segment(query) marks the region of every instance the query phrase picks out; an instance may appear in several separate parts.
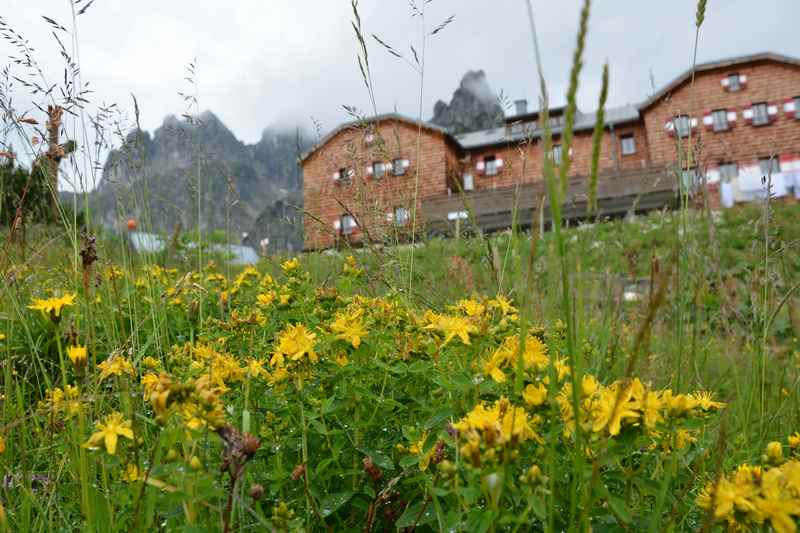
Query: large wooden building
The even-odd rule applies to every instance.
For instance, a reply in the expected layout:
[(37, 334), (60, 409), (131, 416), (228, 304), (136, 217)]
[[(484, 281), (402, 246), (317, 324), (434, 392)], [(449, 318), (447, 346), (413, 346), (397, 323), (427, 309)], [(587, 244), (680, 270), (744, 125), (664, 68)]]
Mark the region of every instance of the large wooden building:
[[(562, 154), (560, 137), (564, 122), (563, 109), (551, 109), (550, 120), (554, 146), (551, 154), (544, 154), (539, 112), (529, 112), (522, 100), (502, 127), (455, 136), (438, 127), (393, 113), (338, 126), (301, 158), (304, 180), (304, 240), (306, 249), (328, 248), (344, 242), (385, 239), (388, 235), (408, 236), (416, 213), (415, 230), (423, 234), (450, 233), (470, 220), (488, 232), (510, 227), (513, 212), (522, 227), (536, 222), (544, 204), (543, 161), (547, 155), (559, 164)], [(682, 74), (639, 105), (607, 109), (599, 169), (598, 194), (599, 214), (609, 216), (674, 206), (678, 183), (705, 184), (714, 205), (751, 200), (764, 194), (761, 177), (769, 174), (773, 196), (800, 195), (800, 60), (772, 53), (764, 53), (702, 64)], [(589, 172), (596, 113), (578, 113), (574, 130), (570, 192), (565, 201), (565, 214), (572, 219), (586, 216), (586, 177)], [(690, 137), (698, 166), (687, 175), (678, 168), (678, 145)]]

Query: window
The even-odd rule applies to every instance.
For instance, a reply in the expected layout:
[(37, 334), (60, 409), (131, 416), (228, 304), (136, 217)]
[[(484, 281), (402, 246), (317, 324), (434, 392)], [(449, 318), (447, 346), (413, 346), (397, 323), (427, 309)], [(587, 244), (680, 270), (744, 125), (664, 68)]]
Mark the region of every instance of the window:
[(621, 151), (622, 155), (631, 155), (636, 153), (636, 146), (635, 141), (634, 134), (626, 134), (621, 136)]
[(485, 171), (486, 176), (492, 176), (497, 175), (498, 171), (497, 161), (496, 156), (493, 155), (484, 157)]
[(682, 138), (688, 136), (691, 130), (691, 121), (689, 117), (685, 115), (681, 115), (674, 118), (673, 123), (675, 130), (677, 136)]
[(397, 158), (392, 161), (392, 172), (394, 176), (401, 176), (405, 174), (406, 168), (405, 160)]
[(394, 221), (395, 225), (399, 226), (403, 226), (407, 224), (410, 219), (410, 213), (408, 209), (404, 207), (395, 207), (394, 212)]
[(714, 110), (712, 113), (713, 127), (713, 131), (717, 132), (726, 131), (729, 129), (729, 126), (727, 117), (728, 111), (723, 109), (724, 110)]
[(719, 168), (720, 180), (724, 183), (729, 183), (733, 179), (738, 178), (738, 165), (735, 163), (722, 163)]
[(563, 147), (557, 144), (552, 147), (551, 153), (551, 158), (554, 165), (559, 165), (562, 163)]
[(473, 176), (468, 173), (464, 173), (462, 179), (462, 187), (464, 191), (470, 191), (474, 190), (474, 183)]
[(353, 174), (353, 171), (349, 168), (345, 167), (339, 169), (339, 179), (341, 183), (345, 185), (350, 185)]
[(374, 162), (372, 168), (373, 172), (373, 176), (375, 179), (379, 179), (383, 178), (386, 174), (387, 167), (386, 163), (382, 162)]
[(734, 92), (741, 90), (742, 86), (741, 85), (740, 78), (738, 73), (734, 73), (727, 76), (727, 85), (728, 91)]
[(794, 100), (794, 104), (795, 114), (794, 112), (795, 119), (800, 119), (800, 96), (796, 96), (798, 97), (794, 97), (793, 102)]
[(347, 235), (352, 234), (357, 226), (355, 219), (350, 214), (345, 214), (340, 217), (340, 230), (342, 234)]
[(768, 157), (759, 159), (759, 171), (762, 176), (773, 176), (780, 173), (780, 166), (778, 158), (774, 157)]
[(763, 103), (757, 103), (752, 105), (752, 109), (753, 115), (752, 124), (756, 126), (764, 125), (769, 123), (770, 121), (767, 104), (762, 102)]

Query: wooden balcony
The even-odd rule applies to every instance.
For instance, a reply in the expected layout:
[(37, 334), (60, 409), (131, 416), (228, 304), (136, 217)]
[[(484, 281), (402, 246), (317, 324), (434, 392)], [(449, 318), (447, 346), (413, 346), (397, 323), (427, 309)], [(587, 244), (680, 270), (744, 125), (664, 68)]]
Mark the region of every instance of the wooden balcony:
[[(457, 224), (464, 229), (471, 226), (473, 218), (483, 232), (500, 231), (511, 227), (513, 214), (516, 205), (517, 223), (522, 227), (529, 227), (540, 220), (540, 208), (544, 206), (544, 223), (550, 222), (550, 212), (545, 183), (540, 181), (502, 189), (482, 190), (428, 198), (422, 200), (422, 210), (428, 234), (452, 235)], [(649, 168), (642, 170), (598, 177), (597, 214), (602, 217), (619, 217), (631, 212), (640, 213), (658, 209), (674, 207), (677, 203), (677, 184), (675, 176), (663, 168)], [(587, 177), (581, 176), (571, 178), (567, 196), (563, 205), (562, 216), (564, 220), (579, 220), (587, 218)]]

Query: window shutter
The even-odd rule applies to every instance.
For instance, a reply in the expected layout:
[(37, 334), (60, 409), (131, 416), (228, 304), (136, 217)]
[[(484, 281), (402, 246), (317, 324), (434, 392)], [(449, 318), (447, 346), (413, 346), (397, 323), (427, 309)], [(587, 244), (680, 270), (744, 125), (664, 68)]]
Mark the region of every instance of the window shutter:
[(707, 110), (704, 115), (703, 118), (703, 123), (707, 131), (713, 131), (714, 127), (714, 123), (712, 115), (712, 110)]
[(476, 170), (479, 174), (483, 174), (485, 170), (485, 163), (482, 159), (476, 163)]
[(338, 231), (341, 230), (341, 221), (337, 219), (333, 222), (333, 226), (334, 230)]
[(791, 119), (795, 118), (796, 111), (797, 111), (795, 102), (795, 98), (786, 98), (784, 105), (784, 110), (786, 117)]
[(739, 76), (739, 82), (742, 89), (746, 88), (747, 82), (748, 80), (747, 75), (741, 74)]
[(368, 176), (372, 176), (374, 173), (374, 166), (372, 165), (368, 165), (366, 168), (366, 175)]
[(404, 169), (408, 169), (410, 166), (410, 160), (406, 159), (402, 160), (402, 165)]
[(333, 182), (338, 185), (340, 181), (341, 177), (340, 172), (339, 173), (338, 171), (333, 174), (332, 179)]
[(706, 179), (707, 183), (716, 183), (720, 181), (720, 171), (718, 166), (714, 165), (710, 165), (706, 171)]
[(769, 104), (767, 105), (767, 109), (769, 120), (770, 122), (774, 122), (777, 118), (779, 113), (778, 106), (773, 104)]
[(732, 108), (728, 110), (727, 115), (727, 119), (729, 126), (729, 128), (733, 128), (735, 126), (737, 118), (737, 113), (735, 108)]
[(676, 134), (674, 120), (670, 118), (666, 120), (665, 125), (665, 130), (670, 137), (675, 137)]
[(698, 123), (698, 119), (693, 117), (693, 118), (690, 119), (690, 124), (692, 131), (695, 131), (697, 129)]
[(729, 79), (727, 75), (720, 80), (720, 83), (724, 90), (727, 91), (729, 90)]
[(391, 212), (387, 212), (386, 215), (386, 222), (390, 223), (393, 222), (394, 218), (394, 214)]
[(753, 113), (752, 106), (743, 109), (742, 114), (746, 124), (751, 125), (752, 125), (753, 121)]
[(503, 160), (499, 158), (497, 158), (495, 163), (498, 170), (502, 168), (503, 168)]

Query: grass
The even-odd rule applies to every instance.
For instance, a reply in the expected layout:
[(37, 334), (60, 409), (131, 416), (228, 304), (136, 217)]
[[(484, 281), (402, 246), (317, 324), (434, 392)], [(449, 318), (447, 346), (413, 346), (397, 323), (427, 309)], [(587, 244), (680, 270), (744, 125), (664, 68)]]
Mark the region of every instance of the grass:
[[(29, 226), (23, 240), (13, 230), (2, 236), (1, 363), (0, 529), (51, 530), (487, 531), (696, 530), (733, 526), (792, 531), (800, 512), (799, 292), (800, 282), (798, 204), (769, 202), (712, 214), (699, 190), (683, 189), (680, 210), (572, 226), (561, 220), (561, 200), (571, 163), (568, 148), (563, 163), (544, 162), (552, 224), (550, 231), (526, 233), (517, 223), (506, 233), (451, 240), (373, 243), (361, 249), (266, 258), (255, 268), (233, 268), (206, 246), (221, 237), (200, 230), (206, 199), (199, 161), (187, 178), (196, 197), (195, 248), (175, 241), (163, 253), (136, 255), (122, 240), (92, 225), (89, 212), (59, 208), (59, 226)], [(410, 3), (422, 36), (409, 61), (377, 35), (378, 45), (413, 68), (423, 102), (426, 48), (454, 19), (429, 29), (424, 6)], [(588, 29), (590, 1), (583, 3), (567, 98), (567, 148)], [(365, 22), (352, 1), (359, 69), (377, 115)], [(2, 21), (5, 35), (23, 54), (21, 65), (50, 87), (25, 40)], [(185, 119), (195, 125), (199, 106), (196, 62), (190, 63)], [(691, 167), (697, 139), (675, 142), (678, 167)], [(81, 150), (69, 163), (74, 173), (97, 167), (92, 154)], [(67, 86), (68, 110), (83, 116), (79, 83)], [(6, 112), (7, 126), (28, 141), (30, 123)], [(695, 18), (697, 51), (706, 6), (701, 0)], [(548, 116), (547, 84), (540, 78), (542, 116)], [(78, 69), (68, 49), (62, 48), (74, 82)], [(600, 108), (604, 107), (609, 72), (604, 68)], [(602, 128), (595, 128), (594, 147), (601, 144)], [(73, 3), (75, 17), (90, 6)], [(46, 19), (56, 32), (66, 31), (54, 20)], [(367, 127), (368, 117), (348, 107)], [(544, 153), (553, 141), (546, 128)]]

